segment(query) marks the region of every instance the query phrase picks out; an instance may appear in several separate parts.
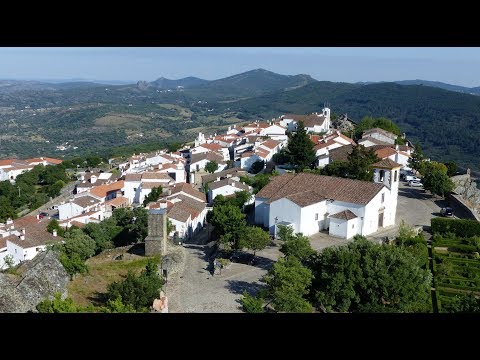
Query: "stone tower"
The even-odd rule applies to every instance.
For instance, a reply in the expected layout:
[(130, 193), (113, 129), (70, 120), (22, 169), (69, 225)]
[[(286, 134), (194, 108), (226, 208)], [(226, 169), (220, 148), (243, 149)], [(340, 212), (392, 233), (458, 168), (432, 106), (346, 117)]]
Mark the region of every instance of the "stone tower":
[(150, 209), (148, 215), (148, 235), (145, 240), (145, 255), (150, 256), (159, 254), (162, 255), (166, 254), (167, 232), (167, 216), (166, 209)]

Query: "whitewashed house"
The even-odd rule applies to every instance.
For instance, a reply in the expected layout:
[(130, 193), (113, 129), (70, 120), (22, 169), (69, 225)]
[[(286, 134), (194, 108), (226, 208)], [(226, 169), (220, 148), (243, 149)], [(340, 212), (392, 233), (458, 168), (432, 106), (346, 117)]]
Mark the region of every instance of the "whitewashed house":
[(330, 234), (344, 238), (350, 238), (356, 234), (369, 235), (384, 227), (395, 225), (395, 220), (398, 192), (399, 170), (401, 166), (390, 159), (386, 159), (374, 164), (375, 182), (370, 182), (311, 174), (307, 173), (293, 174), (289, 173), (276, 177), (255, 196), (255, 222), (269, 228), (271, 234), (276, 234), (277, 228), (278, 222), (289, 223), (294, 230), (308, 236), (320, 231), (328, 229)]
[(69, 219), (88, 212), (92, 210), (98, 211), (103, 203), (102, 199), (96, 196), (93, 196), (88, 193), (84, 193), (79, 196), (63, 204), (58, 205), (59, 216), (59, 220)]
[[(239, 179), (228, 178), (221, 180), (212, 182), (208, 184), (208, 194), (207, 192), (208, 203), (212, 204), (217, 195), (229, 196), (233, 195), (237, 192), (242, 191), (246, 191), (250, 193), (253, 193), (252, 187), (245, 184), (239, 181)], [(251, 201), (247, 203), (247, 205), (253, 202), (254, 198), (253, 195)]]
[(217, 171), (221, 171), (227, 168), (227, 164), (224, 159), (223, 155), (219, 154), (215, 152), (206, 152), (208, 153), (192, 154), (188, 168), (189, 172), (203, 170), (208, 162), (215, 161), (218, 165)]

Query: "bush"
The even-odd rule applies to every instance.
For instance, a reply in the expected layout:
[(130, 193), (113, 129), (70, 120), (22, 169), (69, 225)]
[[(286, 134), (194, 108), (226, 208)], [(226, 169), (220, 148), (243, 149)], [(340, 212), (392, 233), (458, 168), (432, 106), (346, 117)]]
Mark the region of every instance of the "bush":
[(480, 235), (480, 222), (473, 220), (458, 219), (436, 218), (431, 218), (431, 227), (434, 234), (438, 233), (442, 233), (442, 234), (450, 232), (462, 237), (471, 237)]
[(246, 290), (244, 290), (242, 299), (241, 300), (243, 306), (243, 310), (247, 313), (262, 313), (264, 312), (263, 307), (263, 301), (260, 297), (256, 296), (252, 296), (248, 294)]

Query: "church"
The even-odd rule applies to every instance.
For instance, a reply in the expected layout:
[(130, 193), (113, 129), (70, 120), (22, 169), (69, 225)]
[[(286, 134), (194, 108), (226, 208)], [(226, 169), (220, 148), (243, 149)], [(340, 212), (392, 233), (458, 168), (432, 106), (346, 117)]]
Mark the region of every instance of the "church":
[(291, 226), (295, 232), (300, 232), (307, 236), (318, 232), (327, 230), (330, 235), (348, 239), (358, 234), (368, 236), (384, 228), (395, 224), (399, 182), (399, 172), (401, 165), (388, 158), (373, 164), (374, 174), (373, 182), (304, 173), (295, 174), (289, 173), (273, 177), (270, 182), (255, 195), (255, 223), (268, 228), (271, 234), (276, 235), (279, 225)]

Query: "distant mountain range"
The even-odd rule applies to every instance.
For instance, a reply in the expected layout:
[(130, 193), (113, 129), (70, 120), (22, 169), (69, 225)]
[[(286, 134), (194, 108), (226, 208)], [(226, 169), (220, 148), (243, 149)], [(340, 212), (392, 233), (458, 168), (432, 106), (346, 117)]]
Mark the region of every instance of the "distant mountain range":
[[(176, 140), (191, 139), (195, 132), (217, 131), (231, 123), (259, 119), (270, 119), (286, 113), (304, 114), (319, 111), (327, 102), (336, 116), (345, 113), (355, 121), (360, 121), (364, 116), (387, 117), (395, 121), (410, 139), (420, 141), (426, 153), (441, 161), (454, 160), (463, 165), (478, 169), (480, 160), (480, 97), (470, 94), (480, 94), (479, 89), (421, 80), (408, 80), (396, 82), (362, 83), (340, 83), (316, 80), (308, 75), (281, 75), (262, 69), (258, 69), (212, 81), (191, 77), (175, 80), (160, 78), (152, 82), (142, 81), (130, 84), (110, 85), (84, 81), (49, 83), (40, 81), (0, 80), (0, 132), (3, 136), (0, 157), (13, 156), (25, 157), (43, 154), (50, 145), (73, 141), (80, 151), (107, 149), (111, 146), (169, 139)], [(33, 146), (25, 143), (23, 139), (31, 141), (37, 141)]]

